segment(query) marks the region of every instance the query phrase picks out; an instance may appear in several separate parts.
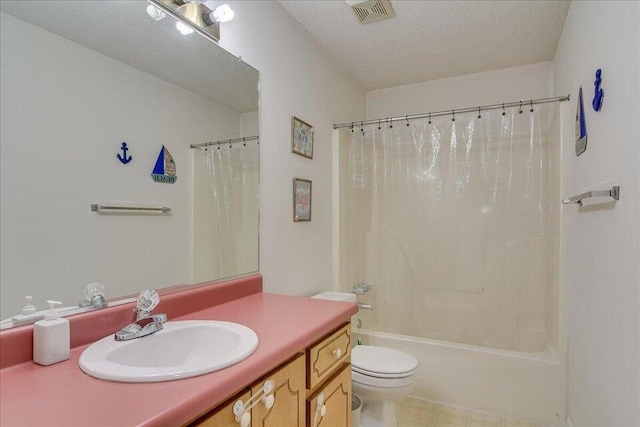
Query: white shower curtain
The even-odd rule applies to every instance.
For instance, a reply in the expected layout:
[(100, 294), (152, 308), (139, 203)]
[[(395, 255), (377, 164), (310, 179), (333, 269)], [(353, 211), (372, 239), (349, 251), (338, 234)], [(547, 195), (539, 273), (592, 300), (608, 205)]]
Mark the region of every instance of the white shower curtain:
[(232, 146), (211, 147), (207, 149), (194, 150), (194, 282), (206, 281), (250, 272), (258, 270), (258, 191), (259, 169), (259, 146), (254, 142), (246, 145), (236, 144)]
[(521, 114), (518, 108), (480, 113), (444, 117), (399, 122), (368, 126), (361, 132), (360, 127), (340, 132), (340, 268), (342, 284), (347, 289), (362, 280), (374, 285), (374, 291), (364, 297), (375, 306), (372, 313), (361, 313), (366, 328), (404, 334), (501, 348), (534, 351), (546, 346), (546, 336), (554, 322), (550, 308), (554, 281), (557, 277), (558, 213), (558, 133), (555, 122), (558, 107), (554, 104), (524, 109)]

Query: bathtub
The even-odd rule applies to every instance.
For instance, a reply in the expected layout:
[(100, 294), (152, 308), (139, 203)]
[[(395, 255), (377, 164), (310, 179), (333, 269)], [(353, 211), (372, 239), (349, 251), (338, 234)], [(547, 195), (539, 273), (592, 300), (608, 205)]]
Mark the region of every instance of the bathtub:
[(565, 389), (566, 379), (566, 368), (560, 361), (554, 348), (547, 344), (542, 352), (523, 352), (497, 349), (401, 335), (354, 328), (353, 333), (355, 343), (360, 339), (363, 344), (376, 345), (394, 348), (414, 355), (419, 360), (413, 397), (419, 398), (541, 423), (549, 426), (564, 425), (566, 401)]

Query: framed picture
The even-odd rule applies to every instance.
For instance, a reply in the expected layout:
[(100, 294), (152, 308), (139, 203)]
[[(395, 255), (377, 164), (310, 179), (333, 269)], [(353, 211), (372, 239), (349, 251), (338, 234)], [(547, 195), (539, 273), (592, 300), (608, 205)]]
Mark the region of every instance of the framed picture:
[(293, 218), (294, 222), (307, 221), (311, 221), (312, 184), (313, 183), (309, 180), (294, 178), (293, 183)]
[(313, 157), (313, 149), (314, 127), (296, 117), (292, 117), (292, 152), (299, 155), (312, 159)]

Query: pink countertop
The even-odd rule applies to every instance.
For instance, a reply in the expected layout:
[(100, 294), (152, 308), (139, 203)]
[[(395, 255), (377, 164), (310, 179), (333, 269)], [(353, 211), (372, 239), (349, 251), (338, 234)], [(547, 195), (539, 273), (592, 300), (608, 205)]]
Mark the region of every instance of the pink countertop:
[(252, 383), (286, 360), (350, 318), (357, 310), (356, 304), (263, 293), (254, 294), (195, 312), (186, 314), (169, 320), (186, 320), (203, 319), (232, 321), (252, 328), (258, 335), (260, 342), (257, 351), (246, 360), (223, 370), (188, 379), (158, 383), (134, 384), (119, 383), (100, 380), (85, 375), (78, 367), (79, 356), (87, 345), (72, 348), (70, 360), (46, 367), (39, 366), (29, 360), (0, 370), (0, 426), (132, 426), (136, 425), (159, 426), (180, 425), (193, 419)]

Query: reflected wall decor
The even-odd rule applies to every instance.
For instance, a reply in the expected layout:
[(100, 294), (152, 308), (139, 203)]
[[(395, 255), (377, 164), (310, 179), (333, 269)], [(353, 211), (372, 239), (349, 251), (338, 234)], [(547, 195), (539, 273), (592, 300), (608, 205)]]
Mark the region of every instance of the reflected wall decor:
[(294, 222), (307, 221), (311, 221), (312, 184), (313, 183), (309, 180), (294, 178), (293, 183), (293, 218)]

